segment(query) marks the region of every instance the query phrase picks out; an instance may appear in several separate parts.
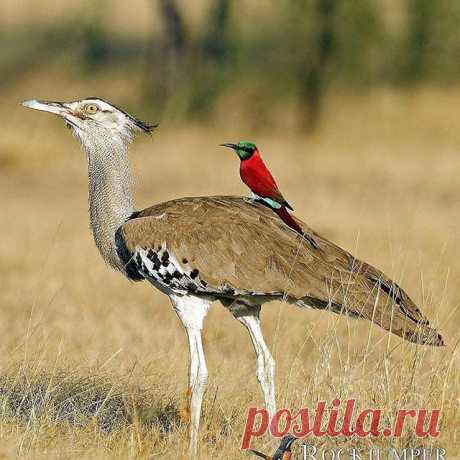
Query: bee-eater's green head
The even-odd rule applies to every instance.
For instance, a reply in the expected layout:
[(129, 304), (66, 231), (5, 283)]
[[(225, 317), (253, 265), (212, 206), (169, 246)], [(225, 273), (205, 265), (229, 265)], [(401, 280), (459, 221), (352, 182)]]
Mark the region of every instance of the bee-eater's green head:
[(237, 154), (241, 160), (245, 160), (250, 158), (254, 153), (257, 149), (256, 145), (254, 143), (247, 141), (241, 141), (237, 144), (228, 143), (222, 144), (220, 145), (226, 147), (233, 149)]

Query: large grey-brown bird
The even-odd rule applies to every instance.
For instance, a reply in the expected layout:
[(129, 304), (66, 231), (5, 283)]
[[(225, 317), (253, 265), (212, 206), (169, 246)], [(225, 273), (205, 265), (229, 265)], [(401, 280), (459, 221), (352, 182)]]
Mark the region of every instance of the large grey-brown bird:
[(55, 114), (62, 118), (80, 142), (88, 160), (90, 222), (96, 244), (104, 260), (112, 267), (134, 281), (146, 280), (168, 296), (188, 335), (190, 354), (189, 382), (191, 391), (190, 450), (196, 452), (199, 423), (203, 395), (208, 376), (201, 334), (204, 319), (212, 301), (219, 300), (247, 328), (257, 355), (257, 374), (269, 414), (275, 414), (274, 360), (263, 338), (259, 318), (261, 306), (268, 301), (281, 300), (298, 306), (325, 310), (369, 320), (411, 342), (428, 345), (443, 345), (443, 340), (406, 293), (380, 271), (356, 258), (313, 231), (304, 223), (296, 219), (306, 235), (301, 235), (283, 222), (268, 207), (245, 198), (233, 196), (182, 198), (158, 204), (140, 211), (135, 209), (131, 193), (131, 174), (128, 166), (127, 147), (136, 132), (150, 133), (154, 127), (101, 99), (94, 97), (67, 103), (31, 100), (22, 104), (27, 107)]

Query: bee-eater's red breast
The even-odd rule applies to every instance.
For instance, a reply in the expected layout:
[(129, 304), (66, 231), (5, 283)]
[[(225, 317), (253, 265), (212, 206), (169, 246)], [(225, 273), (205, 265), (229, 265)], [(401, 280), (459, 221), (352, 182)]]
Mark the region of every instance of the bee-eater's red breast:
[(266, 199), (267, 204), (271, 205), (275, 209), (283, 206), (291, 210), (292, 208), (280, 191), (275, 180), (262, 159), (259, 151), (254, 143), (245, 141), (241, 141), (237, 144), (222, 144), (222, 146), (233, 148), (241, 160), (240, 167), (240, 176), (242, 180), (258, 198)]

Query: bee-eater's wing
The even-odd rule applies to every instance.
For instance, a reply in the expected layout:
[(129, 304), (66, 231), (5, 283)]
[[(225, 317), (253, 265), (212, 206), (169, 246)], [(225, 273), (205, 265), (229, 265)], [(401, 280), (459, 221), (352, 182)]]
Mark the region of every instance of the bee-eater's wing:
[(280, 189), (277, 189), (274, 197), (272, 198), (275, 200), (279, 203), (287, 208), (292, 211), (293, 211), (293, 209), (292, 207), (283, 196), (279, 190)]

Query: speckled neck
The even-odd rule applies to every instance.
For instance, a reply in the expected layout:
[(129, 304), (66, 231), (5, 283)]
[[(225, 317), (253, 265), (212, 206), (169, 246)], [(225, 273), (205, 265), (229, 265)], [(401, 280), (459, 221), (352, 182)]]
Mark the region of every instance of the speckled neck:
[(88, 160), (89, 192), (89, 204), (90, 224), (96, 245), (105, 261), (114, 268), (123, 271), (122, 264), (118, 257), (115, 245), (115, 232), (129, 217), (134, 211), (131, 189), (133, 181), (130, 172), (127, 157), (127, 140), (102, 133), (98, 131), (93, 133), (88, 131), (79, 135)]

